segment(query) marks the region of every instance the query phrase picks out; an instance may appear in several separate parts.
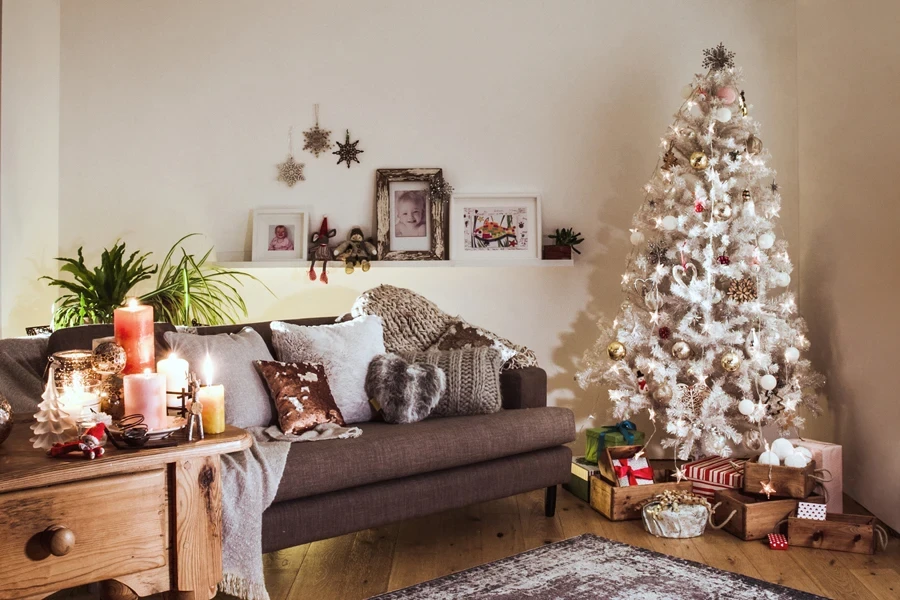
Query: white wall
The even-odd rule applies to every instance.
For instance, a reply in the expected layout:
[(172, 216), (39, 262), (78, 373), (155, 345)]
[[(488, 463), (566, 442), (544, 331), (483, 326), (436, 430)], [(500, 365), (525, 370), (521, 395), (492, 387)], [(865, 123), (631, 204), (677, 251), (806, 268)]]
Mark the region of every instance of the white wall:
[(895, 180), (900, 123), (894, 111), (900, 102), (900, 46), (895, 35), (900, 28), (900, 4), (891, 0), (872, 0), (862, 3), (848, 3), (837, 0), (798, 0), (798, 73), (801, 165), (800, 230), (801, 307), (810, 325), (814, 362), (830, 377), (827, 389), (837, 439), (844, 447), (844, 484), (847, 492), (895, 529), (900, 529), (900, 461), (900, 439), (895, 432), (900, 422), (900, 403), (897, 399), (900, 377), (896, 364), (900, 324), (895, 293), (900, 289), (900, 270), (894, 262), (900, 254), (897, 229), (900, 224), (900, 192)]
[(51, 304), (56, 297), (56, 292), (37, 280), (41, 275), (55, 275), (58, 244), (60, 56), (60, 0), (4, 0), (2, 4), (2, 39), (0, 80), (0, 334), (4, 337), (24, 335), (26, 326), (49, 324)]
[[(597, 312), (614, 312), (620, 301), (619, 281), (628, 250), (627, 229), (657, 158), (659, 138), (681, 102), (680, 89), (700, 67), (702, 50), (724, 40), (746, 70), (748, 99), (754, 104), (783, 185), (785, 235), (796, 239), (797, 139), (795, 13), (793, 3), (765, 1), (747, 3), (646, 1), (632, 2), (490, 0), (352, 2), (275, 0), (252, 2), (82, 0), (62, 7), (60, 249), (71, 254), (81, 243), (94, 251), (120, 237), (131, 246), (160, 252), (185, 232), (205, 232), (221, 253), (249, 250), (249, 211), (265, 205), (314, 205), (317, 219), (326, 212), (342, 237), (349, 226), (373, 222), (374, 170), (380, 167), (440, 166), (459, 191), (537, 191), (543, 195), (544, 229), (572, 225), (584, 232), (586, 251), (574, 269), (377, 269), (350, 276), (336, 273), (329, 286), (309, 282), (302, 271), (257, 271), (279, 298), (248, 290), (252, 319), (342, 313), (361, 290), (382, 283), (412, 287), (448, 310), (534, 348), (551, 376), (552, 403), (573, 407), (580, 419), (609, 403), (593, 404), (598, 391), (581, 392), (574, 383), (575, 362), (594, 339)], [(276, 164), (285, 158), (289, 124), (301, 130), (313, 125), (313, 103), (321, 104), (321, 125), (339, 135), (346, 127), (364, 150), (360, 165), (336, 167), (332, 155), (315, 158), (294, 148), (307, 165), (307, 181), (290, 189), (276, 181)]]

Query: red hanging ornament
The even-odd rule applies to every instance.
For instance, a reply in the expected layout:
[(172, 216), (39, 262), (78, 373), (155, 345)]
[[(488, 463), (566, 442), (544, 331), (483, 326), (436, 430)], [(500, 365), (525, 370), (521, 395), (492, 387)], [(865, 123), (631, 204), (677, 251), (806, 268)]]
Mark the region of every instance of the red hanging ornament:
[(669, 339), (671, 332), (670, 328), (664, 326), (660, 328), (659, 329), (658, 334), (660, 338), (664, 340)]
[(718, 263), (724, 265), (729, 265), (730, 263), (730, 259), (727, 255), (722, 255), (717, 258)]
[(700, 213), (704, 212), (704, 207), (702, 203), (703, 202), (697, 201), (696, 200), (694, 208), (695, 212)]

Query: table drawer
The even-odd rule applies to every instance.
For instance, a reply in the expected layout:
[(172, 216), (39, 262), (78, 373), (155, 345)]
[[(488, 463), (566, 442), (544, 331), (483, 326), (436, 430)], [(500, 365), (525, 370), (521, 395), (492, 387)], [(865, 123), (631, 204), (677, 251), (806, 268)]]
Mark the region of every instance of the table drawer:
[(87, 481), (9, 493), (0, 495), (0, 600), (42, 593), (165, 566), (167, 562), (168, 534), (167, 483), (165, 471), (161, 469), (143, 473), (102, 478)]

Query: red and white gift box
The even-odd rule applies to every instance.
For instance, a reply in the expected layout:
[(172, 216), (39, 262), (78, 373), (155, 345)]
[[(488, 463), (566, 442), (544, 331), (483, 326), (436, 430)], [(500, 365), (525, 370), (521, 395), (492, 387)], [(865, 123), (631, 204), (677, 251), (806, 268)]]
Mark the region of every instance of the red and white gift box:
[(770, 549), (777, 550), (788, 550), (788, 541), (785, 535), (781, 534), (771, 533), (767, 535)]
[(620, 487), (625, 487), (637, 485), (649, 485), (654, 483), (653, 476), (653, 472), (646, 458), (643, 457), (639, 458), (621, 458), (613, 461), (613, 467)]
[(716, 490), (733, 489), (740, 489), (743, 485), (743, 466), (746, 460), (742, 459), (732, 459), (713, 456), (685, 464), (683, 468), (687, 480), (693, 483), (693, 493), (713, 501)]
[(815, 520), (826, 521), (827, 509), (826, 505), (817, 503), (799, 502), (797, 510), (797, 518)]
[[(825, 469), (831, 474), (831, 482), (819, 484), (825, 489), (826, 504), (828, 513), (843, 513), (842, 458), (842, 446), (825, 442), (804, 439), (790, 439), (789, 441), (795, 445), (807, 448), (811, 453), (815, 463), (816, 470)], [(828, 479), (828, 474), (824, 474), (824, 478)]]

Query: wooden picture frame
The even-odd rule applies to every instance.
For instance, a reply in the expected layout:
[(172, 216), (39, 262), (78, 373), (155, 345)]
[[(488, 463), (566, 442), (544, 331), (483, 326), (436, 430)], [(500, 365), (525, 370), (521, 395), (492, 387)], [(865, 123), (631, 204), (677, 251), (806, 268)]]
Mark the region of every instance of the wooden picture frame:
[[(449, 255), (448, 240), (448, 204), (442, 197), (434, 197), (430, 190), (443, 185), (442, 169), (438, 168), (406, 168), (402, 169), (377, 169), (376, 174), (376, 246), (378, 259), (390, 261), (413, 260), (448, 260)], [(407, 235), (394, 231), (397, 223), (396, 197), (405, 192), (415, 192), (418, 198), (424, 198), (424, 221), (407, 226)], [(424, 231), (424, 235), (419, 235), (418, 230)]]

